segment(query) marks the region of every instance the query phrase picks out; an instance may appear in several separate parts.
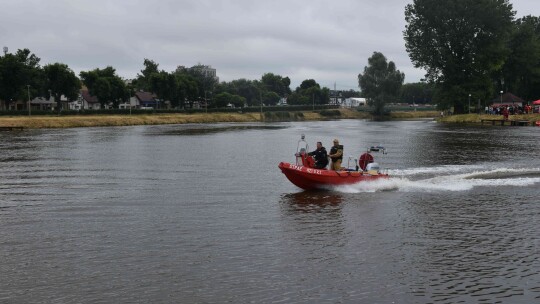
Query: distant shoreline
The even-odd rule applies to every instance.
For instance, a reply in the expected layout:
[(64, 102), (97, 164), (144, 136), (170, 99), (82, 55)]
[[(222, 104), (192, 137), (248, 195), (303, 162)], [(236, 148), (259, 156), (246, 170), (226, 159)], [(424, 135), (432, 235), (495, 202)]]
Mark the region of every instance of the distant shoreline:
[[(93, 127), (122, 126), (171, 124), (204, 123), (243, 122), (261, 122), (261, 118), (260, 113), (207, 113), (183, 114), (173, 113), (175, 114), (123, 115), (118, 114), (112, 115), (104, 115), (42, 116), (26, 116), (0, 117), (0, 127), (21, 127), (25, 129), (66, 128)], [(302, 117), (299, 119), (286, 119), (277, 121), (313, 121), (335, 119), (371, 119), (371, 114), (350, 109), (339, 109), (339, 115), (333, 116), (322, 116), (319, 111), (300, 111), (301, 115), (294, 115), (291, 117)], [(438, 112), (429, 111), (431, 112), (392, 112), (391, 119), (412, 119), (417, 118), (436, 117)], [(265, 122), (269, 122), (276, 121), (266, 119)]]
[[(502, 115), (476, 114), (461, 114), (459, 115), (452, 115), (438, 118), (437, 120), (438, 122), (447, 123), (470, 124), (480, 124), (482, 120), (504, 120)], [(540, 121), (540, 114), (536, 113), (534, 114), (510, 115), (509, 120), (529, 121), (531, 126), (534, 126), (536, 121)]]

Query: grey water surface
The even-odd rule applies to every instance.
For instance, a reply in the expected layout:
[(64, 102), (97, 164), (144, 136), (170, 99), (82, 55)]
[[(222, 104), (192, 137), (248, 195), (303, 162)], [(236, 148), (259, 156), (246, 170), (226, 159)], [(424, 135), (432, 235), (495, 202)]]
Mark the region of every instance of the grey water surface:
[[(174, 125), (0, 132), (0, 303), (540, 303), (540, 128), (442, 125), (429, 121), (403, 121), (381, 122), (347, 120), (339, 121), (262, 124)], [(370, 145), (384, 145), (390, 153), (375, 157), (393, 177), (387, 180), (338, 188), (319, 192), (305, 192), (293, 186), (277, 168), (279, 161), (293, 162), (300, 134), (304, 134), (312, 149), (320, 139), (329, 150), (333, 138), (338, 138), (345, 147), (345, 155), (356, 159)]]

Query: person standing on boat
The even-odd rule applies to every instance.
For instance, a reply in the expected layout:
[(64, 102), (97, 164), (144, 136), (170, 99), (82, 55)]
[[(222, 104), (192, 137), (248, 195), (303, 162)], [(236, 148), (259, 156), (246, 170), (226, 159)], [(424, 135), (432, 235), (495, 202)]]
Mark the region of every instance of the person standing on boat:
[(317, 148), (315, 151), (311, 152), (308, 153), (309, 156), (313, 156), (315, 160), (315, 163), (314, 168), (319, 169), (325, 169), (328, 164), (328, 155), (326, 149), (322, 146), (322, 142), (317, 142)]
[(329, 157), (331, 158), (332, 162), (332, 169), (336, 171), (340, 170), (343, 157), (343, 145), (339, 145), (339, 143), (338, 139), (334, 139), (333, 142), (333, 146), (330, 151)]

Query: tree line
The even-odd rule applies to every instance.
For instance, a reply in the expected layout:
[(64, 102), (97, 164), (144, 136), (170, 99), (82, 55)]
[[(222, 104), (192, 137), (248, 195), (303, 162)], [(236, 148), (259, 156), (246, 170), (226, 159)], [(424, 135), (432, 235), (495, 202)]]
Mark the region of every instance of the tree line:
[[(80, 72), (78, 76), (65, 64), (57, 63), (40, 66), (40, 58), (27, 49), (19, 49), (14, 54), (6, 52), (0, 58), (0, 98), (8, 106), (18, 100), (26, 100), (31, 97), (53, 97), (58, 101), (62, 95), (70, 101), (77, 100), (82, 84), (87, 87), (91, 95), (96, 96), (103, 108), (109, 107), (118, 108), (119, 104), (126, 102), (138, 91), (154, 92), (158, 99), (170, 101), (172, 108), (192, 108), (195, 102), (205, 103), (209, 107), (224, 107), (231, 105), (238, 107), (268, 105), (277, 105), (281, 98), (287, 97), (287, 104), (295, 105), (328, 104), (330, 100), (330, 89), (321, 86), (313, 79), (304, 80), (293, 92), (290, 88), (290, 78), (266, 72), (259, 80), (238, 79), (228, 82), (218, 82), (216, 77), (206, 74), (204, 65), (199, 64), (190, 68), (180, 67), (170, 73), (159, 68), (159, 64), (149, 59), (144, 59), (143, 68), (131, 83), (127, 82), (118, 75), (112, 66)], [(359, 96), (358, 92), (352, 90), (343, 94), (349, 96)]]
[[(406, 28), (403, 32), (407, 52), (414, 66), (426, 70), (426, 76), (421, 82), (403, 85), (404, 74), (400, 72), (392, 61), (388, 62), (382, 53), (374, 52), (363, 72), (357, 76), (362, 93), (376, 109), (382, 111), (385, 102), (436, 103), (442, 109), (454, 108), (457, 113), (467, 112), (470, 99), (486, 104), (503, 92), (511, 92), (527, 100), (540, 99), (540, 17), (529, 16), (516, 19), (512, 4), (507, 0), (450, 0), (446, 1), (424, 0), (415, 0), (405, 7)], [(57, 101), (62, 94), (70, 100), (75, 100), (82, 83), (103, 105), (111, 103), (115, 108), (139, 90), (154, 92), (160, 100), (170, 100), (172, 107), (192, 107), (194, 102), (208, 102), (209, 107), (240, 106), (274, 105), (285, 96), (289, 105), (327, 104), (330, 100), (330, 89), (321, 86), (313, 79), (305, 79), (295, 90), (291, 90), (289, 77), (267, 73), (257, 80), (239, 79), (228, 82), (220, 82), (203, 72), (200, 65), (189, 68), (180, 68), (170, 72), (159, 69), (159, 64), (149, 59), (144, 59), (143, 68), (131, 84), (126, 84), (111, 66), (80, 72), (79, 77), (64, 63), (56, 63), (40, 66), (40, 59), (27, 48), (13, 54), (5, 52), (0, 58), (0, 98), (7, 104), (33, 96), (54, 96)], [(349, 96), (360, 97), (356, 92)]]
[(454, 107), (455, 112), (462, 113), (467, 111), (469, 97), (485, 105), (502, 93), (511, 92), (529, 101), (540, 98), (540, 19), (531, 15), (516, 19), (512, 4), (507, 0), (451, 0), (445, 1), (423, 0), (414, 0), (412, 4), (407, 5), (405, 9), (406, 28), (403, 33), (408, 54), (415, 67), (424, 69), (426, 73), (424, 81), (433, 87), (433, 99), (442, 110)]
[(261, 79), (251, 80), (243, 78), (226, 82), (218, 82), (215, 76), (206, 73), (204, 65), (199, 64), (190, 68), (179, 67), (174, 72), (169, 72), (159, 69), (159, 64), (152, 60), (144, 59), (144, 68), (133, 83), (134, 87), (155, 93), (164, 100), (170, 100), (173, 107), (181, 107), (186, 101), (191, 108), (195, 101), (208, 102), (210, 107), (224, 107), (231, 105), (237, 107), (266, 105), (271, 106), (278, 104), (281, 98), (287, 98), (287, 103), (293, 105), (322, 104), (328, 104), (330, 98), (329, 89), (320, 86), (315, 80), (311, 79), (304, 80), (293, 92), (290, 88), (291, 81), (289, 77), (285, 77), (271, 73), (266, 73), (262, 75)]

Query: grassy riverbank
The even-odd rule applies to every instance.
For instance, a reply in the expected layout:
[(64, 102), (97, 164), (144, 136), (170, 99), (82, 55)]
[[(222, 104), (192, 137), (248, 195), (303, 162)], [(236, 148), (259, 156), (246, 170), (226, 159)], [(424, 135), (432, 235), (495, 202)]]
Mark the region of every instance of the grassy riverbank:
[[(261, 121), (260, 113), (208, 113), (186, 114), (174, 113), (170, 114), (120, 115), (85, 115), (63, 116), (32, 116), (0, 117), (0, 127), (21, 127), (30, 129), (45, 128), (66, 128), (87, 127), (110, 126), (150, 125), (167, 124), (206, 123), (233, 122), (257, 122)], [(312, 121), (332, 119), (371, 119), (370, 114), (350, 109), (339, 109), (332, 112), (318, 111), (286, 112), (274, 112), (274, 114), (265, 114), (265, 121), (278, 121), (299, 120)], [(437, 112), (394, 112), (390, 115), (392, 119), (409, 119), (429, 117), (436, 117)], [(268, 119), (268, 117), (277, 117), (277, 119)], [(286, 115), (281, 115), (284, 113), (289, 113)]]
[[(472, 114), (462, 114), (460, 115), (453, 115), (444, 117), (438, 119), (439, 122), (450, 123), (470, 123), (472, 124), (477, 123), (481, 123), (481, 119), (488, 120), (492, 120), (496, 119), (499, 120), (503, 120), (503, 116), (501, 115)], [(510, 115), (508, 120), (517, 120), (530, 121), (532, 126), (536, 121), (540, 121), (540, 114), (527, 114), (525, 115)]]

